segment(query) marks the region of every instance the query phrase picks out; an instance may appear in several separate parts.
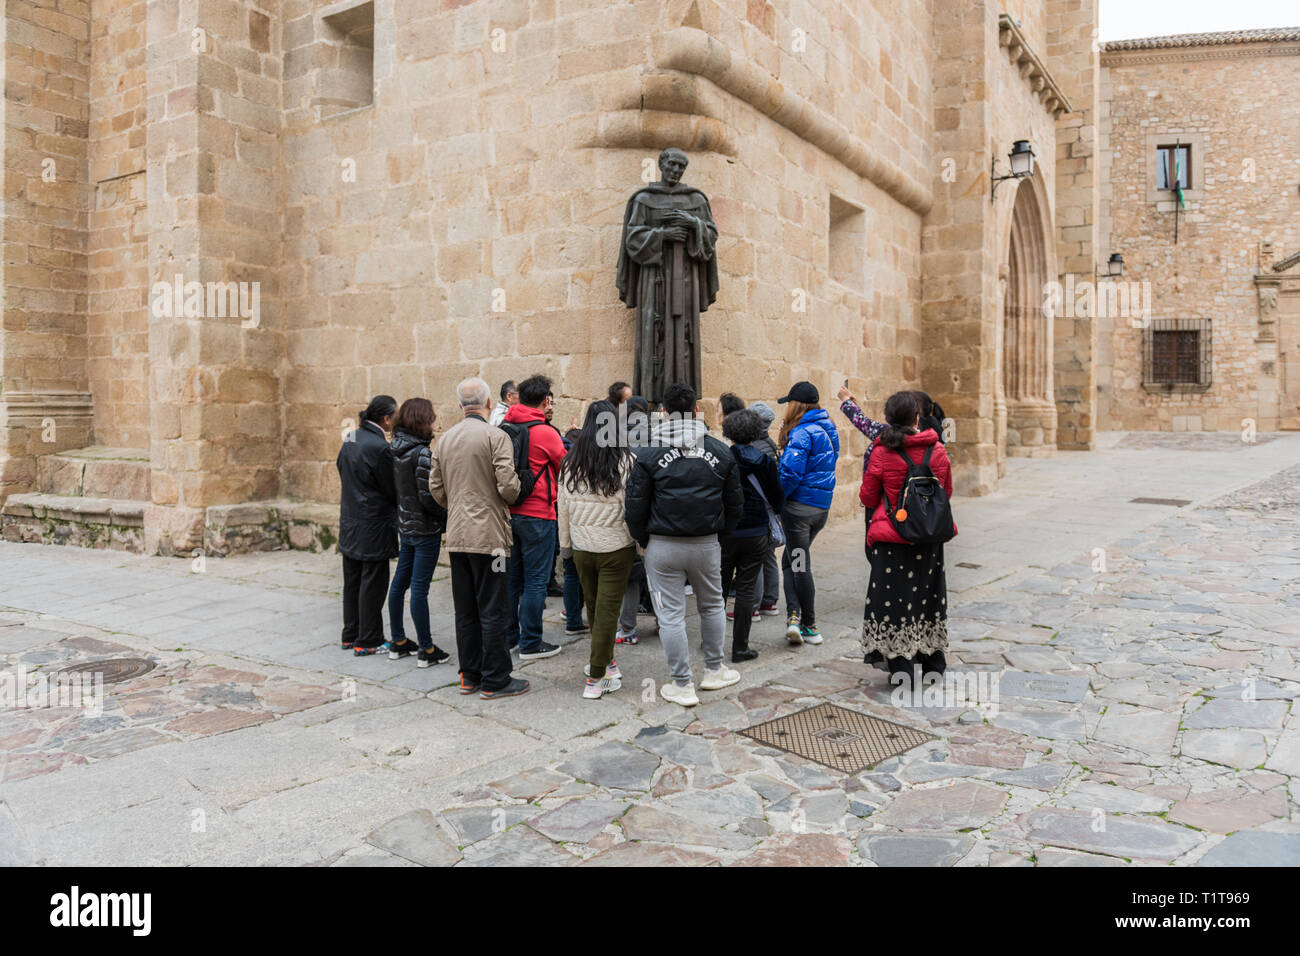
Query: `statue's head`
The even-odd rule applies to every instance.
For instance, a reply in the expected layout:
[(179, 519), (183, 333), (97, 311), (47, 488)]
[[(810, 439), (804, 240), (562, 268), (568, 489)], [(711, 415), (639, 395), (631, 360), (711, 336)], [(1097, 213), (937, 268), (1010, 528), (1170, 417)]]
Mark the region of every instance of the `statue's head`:
[(688, 165), (688, 159), (683, 151), (673, 147), (662, 150), (658, 160), (658, 164), (664, 184), (674, 186), (679, 183)]

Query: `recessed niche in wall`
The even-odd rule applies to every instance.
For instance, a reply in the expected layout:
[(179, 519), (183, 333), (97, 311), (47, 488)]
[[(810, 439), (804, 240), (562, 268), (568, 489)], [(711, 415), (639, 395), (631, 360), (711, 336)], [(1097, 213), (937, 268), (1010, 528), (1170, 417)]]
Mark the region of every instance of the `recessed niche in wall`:
[(828, 272), (831, 278), (860, 295), (866, 295), (866, 217), (863, 209), (831, 193), (829, 200)]
[(374, 2), (355, 3), (350, 1), (323, 9), (320, 14), (323, 27), (321, 43), (327, 49), (318, 78), (316, 102), (321, 119), (373, 104), (374, 70)]

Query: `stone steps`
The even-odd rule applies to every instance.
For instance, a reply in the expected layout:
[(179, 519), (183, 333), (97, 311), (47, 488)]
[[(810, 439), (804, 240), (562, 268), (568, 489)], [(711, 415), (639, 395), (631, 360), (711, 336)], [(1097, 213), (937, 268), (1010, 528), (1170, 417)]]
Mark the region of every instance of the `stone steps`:
[(42, 456), (38, 459), (36, 490), (41, 493), (59, 496), (78, 496), (143, 501), (150, 500), (150, 466), (148, 449), (91, 446)]
[(168, 510), (151, 505), (149, 452), (144, 449), (94, 446), (48, 454), (38, 458), (35, 491), (10, 495), (0, 510), (0, 537), (13, 542), (56, 544), (188, 557), (199, 547), (212, 556), (285, 549), (330, 550), (336, 546), (338, 531), (338, 505), (278, 499), (231, 505), (213, 505), (202, 511), (177, 544), (166, 526)]
[(98, 496), (63, 495), (40, 492), (11, 494), (0, 511), (0, 534), (8, 541), (67, 545), (142, 553), (144, 549), (144, 514), (148, 501), (130, 500)]

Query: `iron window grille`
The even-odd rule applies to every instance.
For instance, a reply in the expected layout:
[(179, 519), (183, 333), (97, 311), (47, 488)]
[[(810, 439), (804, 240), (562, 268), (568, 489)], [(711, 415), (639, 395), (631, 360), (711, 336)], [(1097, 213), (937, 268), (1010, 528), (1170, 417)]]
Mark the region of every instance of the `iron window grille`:
[(1152, 391), (1207, 391), (1212, 383), (1212, 328), (1210, 319), (1170, 319), (1153, 321), (1150, 327), (1144, 330), (1143, 345), (1143, 387)]

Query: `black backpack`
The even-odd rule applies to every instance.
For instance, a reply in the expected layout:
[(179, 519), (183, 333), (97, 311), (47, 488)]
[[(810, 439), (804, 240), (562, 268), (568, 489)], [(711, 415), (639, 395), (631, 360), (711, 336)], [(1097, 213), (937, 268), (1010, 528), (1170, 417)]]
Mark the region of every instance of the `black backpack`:
[(519, 479), (521, 488), (519, 495), (511, 505), (518, 505), (525, 501), (533, 492), (540, 472), (534, 474), (529, 465), (529, 432), (533, 426), (544, 424), (538, 421), (530, 421), (521, 423), (503, 422), (499, 427), (505, 431), (510, 438), (513, 448), (513, 459), (515, 471)]
[(907, 465), (907, 472), (897, 506), (890, 502), (888, 494), (882, 491), (887, 516), (894, 529), (905, 542), (921, 545), (943, 543), (953, 539), (955, 532), (949, 497), (929, 466), (934, 444), (927, 445), (922, 460), (915, 464), (900, 449), (897, 453)]

